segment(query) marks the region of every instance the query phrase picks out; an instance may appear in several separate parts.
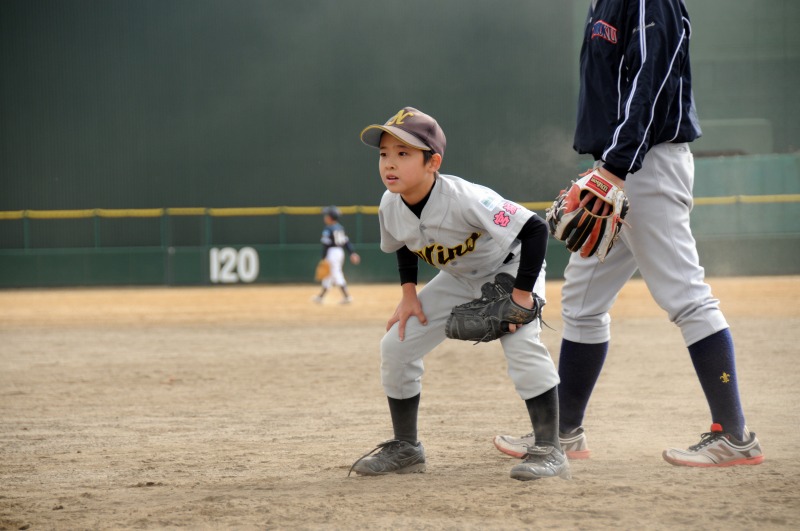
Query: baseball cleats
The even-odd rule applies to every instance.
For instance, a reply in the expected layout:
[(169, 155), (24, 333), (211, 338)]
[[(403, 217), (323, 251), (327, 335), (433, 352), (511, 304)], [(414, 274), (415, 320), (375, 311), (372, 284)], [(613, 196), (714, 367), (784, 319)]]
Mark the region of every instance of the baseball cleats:
[(426, 462), (423, 444), (419, 442), (415, 445), (405, 441), (397, 440), (389, 440), (381, 443), (375, 448), (357, 460), (351, 467), (348, 476), (354, 471), (359, 475), (375, 476), (393, 473), (401, 474), (414, 473), (420, 473), (426, 471)]
[(525, 456), (529, 447), (535, 446), (535, 437), (534, 432), (531, 432), (518, 438), (508, 435), (496, 435), (493, 441), (496, 448), (503, 453), (517, 458), (521, 458)]
[(565, 479), (571, 479), (571, 475), (567, 458), (563, 451), (552, 446), (532, 446), (527, 449), (528, 450), (522, 463), (513, 467), (509, 477), (522, 481), (536, 480), (541, 478), (558, 477)]
[(713, 423), (710, 431), (701, 435), (701, 441), (685, 450), (672, 448), (665, 450), (662, 454), (663, 458), (672, 465), (679, 466), (702, 467), (723, 467), (739, 465), (756, 465), (762, 463), (764, 459), (763, 453), (755, 433), (751, 432), (745, 427), (746, 440), (740, 441), (730, 434), (724, 432), (721, 424)]
[[(591, 456), (583, 427), (579, 427), (573, 432), (568, 434), (560, 433), (559, 438), (560, 443), (568, 458), (574, 460), (587, 459)], [(519, 438), (507, 435), (499, 435), (494, 438), (494, 444), (498, 450), (506, 454), (514, 457), (521, 458), (525, 456), (529, 448), (535, 446), (535, 434), (531, 432)]]
[(588, 459), (591, 453), (587, 443), (587, 439), (583, 427), (579, 427), (569, 434), (559, 433), (559, 441), (568, 458), (574, 460)]

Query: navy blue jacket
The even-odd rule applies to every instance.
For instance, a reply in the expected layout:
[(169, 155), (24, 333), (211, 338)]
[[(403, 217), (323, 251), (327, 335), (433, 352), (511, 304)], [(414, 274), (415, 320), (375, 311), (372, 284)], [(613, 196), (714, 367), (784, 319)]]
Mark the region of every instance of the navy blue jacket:
[(691, 142), (701, 135), (692, 93), (689, 48), (691, 29), (688, 13), (682, 0), (596, 0), (590, 8), (580, 56), (580, 90), (574, 148), (577, 152), (592, 154), (596, 160), (603, 160), (607, 169), (622, 179), (640, 169), (645, 155), (652, 146), (666, 142)]

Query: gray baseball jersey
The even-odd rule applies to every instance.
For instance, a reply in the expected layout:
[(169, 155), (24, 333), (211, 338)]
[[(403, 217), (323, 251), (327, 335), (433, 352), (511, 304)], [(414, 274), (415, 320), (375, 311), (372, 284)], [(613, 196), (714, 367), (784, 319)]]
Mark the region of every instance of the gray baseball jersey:
[(516, 237), (524, 224), (534, 213), (516, 203), (506, 200), (489, 188), (449, 175), (438, 175), (437, 181), (425, 206), (420, 219), (404, 204), (400, 195), (388, 191), (383, 195), (379, 210), (381, 233), (381, 249), (388, 253), (395, 252), (405, 245), (428, 264), (456, 276), (473, 278), (497, 269), (507, 257), (509, 253), (519, 245)]
[[(419, 291), (418, 296), (428, 322), (425, 327), (413, 316), (407, 321), (404, 341), (399, 340), (397, 322), (386, 334), (381, 343), (381, 376), (385, 392), (390, 398), (405, 399), (420, 393), (423, 370), (422, 358), (446, 338), (444, 327), (452, 307), (478, 297), (483, 283), (493, 281), (496, 273), (503, 272), (516, 276), (519, 263), (518, 256), (508, 257), (521, 245), (516, 237), (525, 223), (534, 213), (487, 188), (450, 175), (439, 175), (419, 219), (404, 203), (400, 195), (387, 191), (382, 198), (379, 210), (382, 251), (392, 253), (406, 246), (422, 260), (439, 269), (439, 273)], [(537, 320), (500, 339), (508, 365), (508, 372), (520, 397), (525, 400), (539, 395), (559, 384), (558, 375), (549, 353), (538, 337), (542, 328)], [(545, 271), (543, 267), (533, 290), (543, 298)]]

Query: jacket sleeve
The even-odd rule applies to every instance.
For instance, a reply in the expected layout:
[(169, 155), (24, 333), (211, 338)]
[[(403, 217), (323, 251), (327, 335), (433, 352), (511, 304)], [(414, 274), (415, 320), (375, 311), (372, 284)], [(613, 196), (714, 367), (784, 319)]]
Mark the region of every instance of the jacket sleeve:
[(657, 130), (669, 121), (664, 118), (677, 109), (669, 109), (680, 87), (682, 66), (688, 50), (689, 28), (688, 20), (684, 19), (680, 0), (649, 1), (635, 0), (630, 2), (624, 15), (624, 29), (623, 34), (625, 54), (619, 73), (619, 97), (617, 113), (618, 119), (611, 138), (607, 142), (602, 158), (608, 170), (622, 178), (640, 169), (645, 155), (652, 146), (654, 139), (663, 138), (663, 131)]

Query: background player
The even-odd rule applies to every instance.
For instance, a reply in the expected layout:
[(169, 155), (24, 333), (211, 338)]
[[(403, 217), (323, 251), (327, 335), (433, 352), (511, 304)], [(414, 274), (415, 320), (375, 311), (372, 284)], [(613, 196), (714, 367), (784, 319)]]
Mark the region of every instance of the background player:
[[(727, 323), (705, 280), (690, 226), (694, 165), (689, 143), (701, 135), (693, 99), (689, 56), (690, 22), (683, 0), (594, 0), (591, 5), (580, 56), (580, 90), (574, 148), (580, 153), (592, 154), (602, 175), (624, 189), (630, 201), (627, 223), (604, 263), (573, 253), (566, 269), (562, 297), (564, 329), (559, 362), (562, 441), (570, 457), (588, 457), (589, 451), (582, 426), (585, 410), (606, 358), (610, 337), (609, 311), (623, 285), (638, 269), (657, 303), (667, 311), (670, 320), (679, 326), (712, 415), (712, 428), (687, 450), (667, 449), (662, 458), (674, 465), (709, 467), (762, 463), (763, 455), (756, 435), (747, 429), (739, 397), (733, 340)], [(524, 451), (526, 440), (500, 435), (494, 439), (498, 449), (512, 455)]]
[(338, 221), (341, 214), (339, 209), (333, 205), (323, 209), (323, 217), (325, 225), (321, 235), (322, 251), (322, 258), (328, 262), (330, 272), (321, 282), (321, 292), (311, 300), (321, 304), (329, 288), (333, 286), (339, 286), (343, 295), (340, 304), (348, 304), (352, 301), (352, 297), (349, 293), (346, 280), (343, 273), (343, 266), (346, 250), (352, 264), (356, 265), (360, 264), (360, 257), (355, 251), (343, 227)]
[[(388, 402), (395, 437), (355, 462), (351, 469), (362, 475), (420, 472), (426, 469), (425, 449), (417, 437), (417, 421), (424, 356), (445, 339), (445, 323), (453, 307), (481, 296), (481, 286), (503, 271), (516, 277), (511, 299), (520, 306), (533, 308), (532, 290), (544, 297), (544, 260), (548, 237), (546, 223), (531, 211), (502, 198), (492, 190), (439, 172), (447, 140), (436, 119), (408, 106), (382, 125), (370, 125), (360, 134), (363, 143), (380, 149), (379, 172), (386, 189), (379, 208), (382, 251), (396, 252), (403, 298), (388, 322), (381, 344), (381, 378)], [(558, 440), (557, 371), (546, 348), (539, 339), (540, 323), (536, 320), (500, 338), (508, 365), (508, 372), (521, 398), (525, 400), (536, 435), (535, 445), (527, 450), (525, 460), (511, 470), (511, 477), (520, 480), (569, 475), (569, 467)], [(417, 266), (419, 257), (441, 271), (417, 293)]]

